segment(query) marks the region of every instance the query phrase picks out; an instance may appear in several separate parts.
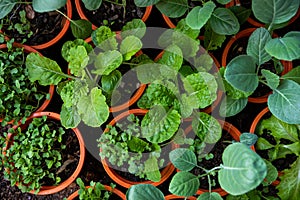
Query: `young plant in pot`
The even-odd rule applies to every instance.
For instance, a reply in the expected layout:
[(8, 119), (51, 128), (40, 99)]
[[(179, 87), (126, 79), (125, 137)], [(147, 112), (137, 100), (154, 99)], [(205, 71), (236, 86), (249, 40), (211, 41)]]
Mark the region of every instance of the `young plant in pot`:
[[(54, 61), (48, 58), (42, 57), (36, 54), (29, 54), (26, 60), (26, 66), (29, 72), (30, 81), (37, 81), (42, 85), (47, 85), (51, 84), (58, 85), (57, 91), (64, 102), (61, 111), (61, 118), (63, 126), (68, 127), (75, 127), (79, 124), (81, 120), (87, 125), (93, 127), (98, 127), (104, 123), (108, 118), (109, 114), (109, 106), (106, 97), (104, 96), (105, 88), (115, 88), (119, 80), (119, 73), (115, 71), (124, 63), (130, 60), (142, 47), (142, 43), (139, 38), (143, 36), (144, 32), (136, 31), (130, 31), (136, 28), (130, 27), (122, 35), (122, 39), (118, 45), (115, 33), (111, 31), (108, 27), (102, 26), (93, 32), (92, 37), (97, 47), (93, 50), (91, 45), (80, 39), (72, 41), (67, 41), (62, 48), (62, 55), (69, 64), (69, 68), (71, 75), (63, 73), (59, 65)], [(99, 84), (99, 79), (105, 76), (109, 76), (106, 80), (106, 86)], [(142, 22), (133, 24), (138, 26), (145, 23)], [(62, 81), (67, 78), (69, 80)]]
[(78, 175), (83, 165), (85, 154), (85, 149), (82, 137), (78, 129), (67, 130), (63, 128), (59, 121), (60, 119), (58, 114), (47, 112), (38, 112), (40, 113), (35, 113), (26, 121), (25, 125), (15, 126), (5, 133), (6, 138), (1, 138), (1, 146), (5, 145), (1, 153), (1, 158), (5, 169), (4, 174), (5, 178), (10, 181), (12, 185), (17, 185), (22, 192), (29, 192), (41, 195), (53, 194), (62, 190), (72, 183)]

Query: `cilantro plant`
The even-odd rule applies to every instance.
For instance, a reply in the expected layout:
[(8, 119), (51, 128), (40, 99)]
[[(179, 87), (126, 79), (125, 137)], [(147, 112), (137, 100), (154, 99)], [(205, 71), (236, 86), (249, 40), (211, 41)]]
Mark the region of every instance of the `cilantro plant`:
[(28, 71), (25, 66), (25, 60), (27, 55), (22, 47), (17, 47), (13, 46), (13, 40), (10, 40), (6, 45), (7, 48), (0, 49), (0, 91), (0, 119), (2, 120), (1, 124), (4, 126), (5, 125), (12, 120), (16, 123), (21, 120), (23, 121), (35, 111), (39, 106), (41, 101), (50, 96), (44, 92), (40, 89), (39, 84), (31, 82), (28, 77)]
[[(68, 128), (75, 127), (82, 121), (89, 126), (93, 127), (97, 127), (101, 125), (108, 119), (109, 113), (109, 107), (104, 93), (109, 93), (109, 90), (117, 85), (120, 74), (116, 70), (123, 64), (128, 62), (142, 47), (142, 43), (140, 39), (145, 34), (145, 24), (140, 20), (136, 20), (127, 23), (123, 28), (122, 39), (118, 44), (115, 33), (105, 26), (100, 27), (92, 33), (92, 38), (96, 48), (93, 50), (91, 45), (80, 39), (72, 41), (67, 41), (63, 46), (61, 51), (63, 57), (69, 64), (70, 75), (63, 73), (60, 67), (55, 61), (45, 57), (42, 57), (34, 53), (29, 54), (26, 60), (26, 66), (29, 73), (29, 77), (31, 81), (37, 81), (42, 85), (48, 85), (50, 84), (59, 85), (57, 90), (63, 101), (61, 112), (61, 119), (63, 126)], [(104, 76), (110, 76), (111, 78), (104, 78), (104, 85), (99, 85), (98, 80)], [(69, 80), (62, 81), (67, 78)]]
[[(109, 200), (110, 197), (112, 193), (111, 191), (107, 191), (104, 186), (99, 182), (97, 182), (91, 181), (89, 187), (85, 187), (85, 186), (81, 178), (77, 178), (76, 181), (80, 188), (78, 192), (80, 200), (98, 200), (96, 199), (103, 200)], [(113, 184), (111, 184), (112, 189), (116, 186)]]
[[(10, 129), (9, 133), (13, 135), (13, 140), (8, 141), (8, 145), (1, 154), (3, 165), (6, 169), (4, 175), (6, 179), (10, 180), (12, 186), (18, 183), (18, 187), (24, 192), (28, 192), (32, 190), (38, 192), (46, 179), (52, 180), (54, 186), (62, 181), (56, 172), (62, 164), (62, 156), (61, 151), (66, 148), (61, 139), (65, 132), (63, 128), (53, 121), (47, 121), (47, 117), (44, 116), (40, 118), (35, 118), (29, 123), (27, 128), (22, 130), (20, 126), (16, 129)], [(8, 132), (3, 135), (8, 136)]]

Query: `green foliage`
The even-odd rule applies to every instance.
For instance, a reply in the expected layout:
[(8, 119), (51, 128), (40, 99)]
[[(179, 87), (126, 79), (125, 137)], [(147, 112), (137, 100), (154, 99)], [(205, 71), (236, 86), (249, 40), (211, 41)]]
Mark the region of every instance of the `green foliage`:
[[(228, 96), (221, 101), (220, 109), (219, 112), (222, 117), (228, 117), (233, 116), (237, 114), (245, 108), (248, 102), (248, 98), (240, 98), (236, 99), (228, 95)], [(238, 92), (233, 94), (239, 94), (239, 92), (240, 91), (236, 90)], [(245, 94), (241, 92), (240, 92), (240, 94)]]
[(40, 12), (40, 13), (53, 11), (59, 9), (65, 5), (67, 1), (68, 0), (42, 0), (44, 1), (36, 0), (32, 0), (32, 4), (33, 8), (36, 12)]
[(133, 20), (129, 22), (124, 26), (122, 28), (121, 34), (122, 38), (124, 38), (128, 36), (134, 36), (140, 39), (145, 35), (146, 31), (146, 24), (140, 19), (133, 19)]
[(95, 0), (91, 1), (87, 0), (82, 0), (82, 2), (83, 2), (86, 9), (91, 10), (96, 10), (101, 6), (102, 2), (102, 0)]
[(248, 146), (249, 147), (253, 146), (257, 141), (258, 138), (256, 134), (247, 133), (246, 131), (246, 133), (242, 133), (240, 136), (240, 142)]
[(7, 170), (3, 171), (5, 176), (10, 181), (12, 185), (19, 183), (18, 187), (24, 192), (28, 192), (34, 190), (39, 191), (46, 178), (53, 181), (54, 185), (60, 183), (61, 179), (58, 175), (57, 171), (62, 164), (62, 150), (66, 148), (61, 138), (65, 132), (61, 126), (54, 121), (48, 121), (46, 116), (39, 118), (34, 118), (27, 128), (23, 130), (19, 127), (15, 130), (10, 130), (10, 132), (14, 133), (13, 141), (8, 149), (4, 150), (5, 154), (1, 154), (2, 159), (4, 162), (4, 166)]
[(0, 2), (0, 19), (4, 18), (7, 15), (11, 12), (13, 8), (17, 3), (19, 1), (15, 0), (4, 0)]
[(210, 25), (206, 25), (205, 27), (204, 38), (204, 46), (207, 51), (214, 50), (215, 50), (221, 47), (226, 38), (226, 36), (224, 35), (218, 34), (212, 30), (211, 26)]
[(237, 18), (240, 24), (241, 24), (245, 23), (250, 16), (252, 11), (251, 10), (251, 9), (244, 8), (243, 6), (233, 6), (229, 7), (229, 8), (231, 12), (232, 11)]
[(111, 31), (112, 30), (108, 27), (104, 26), (101, 26), (94, 31), (93, 31), (91, 36), (93, 42), (96, 46), (104, 51), (115, 50), (117, 49), (118, 44), (115, 37), (117, 37), (116, 36), (115, 32)]
[(219, 193), (215, 192), (206, 192), (202, 194), (196, 199), (199, 200), (221, 200), (223, 199)]
[(165, 200), (164, 195), (159, 189), (154, 186), (150, 184), (136, 184), (138, 185), (133, 185), (127, 190), (126, 195), (126, 199), (129, 200), (135, 200), (139, 199), (148, 200)]
[(75, 38), (81, 39), (85, 39), (89, 37), (91, 35), (92, 31), (92, 23), (89, 21), (81, 19), (77, 20), (72, 20), (70, 25), (72, 33)]
[(155, 4), (158, 10), (162, 13), (169, 17), (173, 18), (180, 17), (188, 10), (188, 1), (186, 0), (175, 0), (177, 1), (171, 0), (160, 0), (159, 2)]
[(295, 67), (290, 71), (281, 77), (283, 79), (287, 79), (292, 80), (299, 84), (300, 84), (300, 66), (296, 66), (298, 67)]
[(169, 156), (170, 160), (174, 166), (178, 169), (182, 171), (189, 171), (193, 169), (193, 168), (197, 166), (197, 159), (195, 154), (191, 150), (183, 148), (177, 148), (169, 153)]

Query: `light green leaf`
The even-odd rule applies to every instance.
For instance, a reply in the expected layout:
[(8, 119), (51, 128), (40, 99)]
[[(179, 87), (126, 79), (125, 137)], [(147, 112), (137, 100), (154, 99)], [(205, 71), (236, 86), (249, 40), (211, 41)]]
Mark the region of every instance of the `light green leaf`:
[(159, 170), (158, 161), (156, 157), (152, 156), (150, 157), (146, 160), (144, 164), (145, 164), (145, 172), (148, 179), (154, 182), (159, 182), (161, 179), (161, 174)]
[(86, 9), (91, 10), (96, 10), (101, 6), (102, 2), (102, 0), (92, 0), (94, 1), (88, 0), (82, 0), (82, 2), (83, 2)]
[(265, 139), (261, 137), (259, 137), (257, 141), (257, 142), (256, 146), (255, 146), (257, 150), (265, 150), (270, 149), (274, 147), (275, 146), (270, 143)]
[(215, 33), (212, 29), (210, 25), (206, 25), (205, 27), (204, 38), (204, 45), (205, 49), (209, 51), (210, 50), (215, 50), (221, 47), (226, 38), (226, 36), (224, 35)]
[(145, 151), (147, 146), (148, 146), (148, 143), (141, 139), (137, 137), (133, 136), (132, 137), (131, 139), (127, 141), (127, 144), (130, 150), (130, 151), (135, 152), (139, 152), (141, 153)]
[(34, 10), (34, 11), (42, 13), (44, 12), (48, 12), (52, 11), (57, 10), (66, 5), (67, 0), (41, 0), (32, 0), (32, 6)]
[(161, 74), (160, 70), (156, 70), (162, 68), (167, 68), (167, 66), (155, 63), (147, 63), (145, 64), (140, 65), (137, 67), (133, 69), (136, 70), (137, 75), (138, 79), (141, 83), (146, 84), (150, 83), (156, 80), (162, 80), (163, 78), (162, 74)]
[(202, 194), (196, 199), (199, 200), (223, 200), (223, 199), (219, 193), (215, 192), (206, 192)]
[(281, 77), (281, 78), (286, 79), (292, 80), (299, 84), (300, 84), (300, 66), (298, 66), (294, 68), (286, 74)]
[(229, 9), (225, 8), (219, 8), (215, 9), (209, 21), (210, 24), (213, 31), (221, 35), (231, 35), (235, 34), (239, 31), (240, 27), (238, 19), (235, 16)]
[(92, 27), (92, 23), (89, 21), (82, 19), (78, 19), (80, 20), (72, 20), (72, 23), (70, 25), (72, 33), (75, 38), (81, 39), (85, 39), (91, 36), (92, 31), (93, 31)]
[(61, 69), (57, 63), (49, 58), (43, 57), (36, 53), (30, 53), (26, 58), (26, 64), (25, 62), (28, 72), (30, 81), (32, 81), (33, 82), (37, 80), (41, 85), (49, 85), (53, 84), (56, 85), (64, 78), (66, 78), (64, 73), (61, 70)]
[(291, 80), (283, 80), (280, 85), (277, 89), (272, 92), (274, 93), (270, 95), (268, 99), (268, 106), (272, 114), (276, 116), (279, 119), (287, 123), (294, 124), (300, 124), (300, 100), (299, 102), (300, 96), (300, 85), (295, 82)]
[(201, 30), (194, 30), (188, 25), (187, 24), (185, 19), (186, 18), (182, 19), (178, 22), (176, 27), (172, 30), (171, 29), (171, 33), (173, 30), (183, 34), (191, 38), (196, 40), (198, 38), (200, 31)]
[(262, 74), (266, 79), (268, 86), (273, 90), (277, 88), (279, 86), (280, 82), (280, 77), (276, 74), (268, 70), (262, 69), (261, 72)]
[(7, 15), (11, 12), (18, 1), (19, 0), (1, 0), (0, 3), (0, 19), (4, 18)]
[(251, 34), (248, 41), (247, 50), (247, 55), (249, 55), (253, 57), (258, 65), (261, 65), (266, 62), (270, 60), (273, 57), (266, 52), (265, 47), (267, 43), (268, 42), (272, 39), (270, 34), (267, 29), (263, 28), (258, 28)]
[(92, 127), (98, 127), (102, 125), (108, 118), (109, 114), (109, 108), (105, 100), (106, 100), (100, 89), (96, 88), (93, 88), (88, 96), (82, 97), (79, 101), (77, 106), (78, 112), (80, 115), (85, 124)]
[(189, 149), (183, 148), (178, 148), (174, 150), (172, 150), (169, 154), (169, 156), (170, 160), (174, 166), (178, 169), (182, 171), (188, 171), (192, 170), (196, 165), (197, 167), (197, 159), (195, 153)]
[(147, 1), (143, 0), (134, 0), (135, 5), (139, 7), (144, 7), (153, 5), (159, 2), (161, 0), (145, 0)]
[(176, 0), (178, 1), (170, 0), (160, 0), (156, 5), (156, 6), (161, 13), (167, 16), (172, 18), (176, 18), (181, 16), (187, 11), (189, 7), (188, 5), (188, 1), (186, 0)]
[(299, 7), (299, 1), (291, 0), (252, 0), (252, 10), (255, 17), (260, 21), (267, 24), (279, 24), (287, 21), (291, 19), (296, 13)]
[(125, 23), (127, 24), (122, 27), (121, 35), (123, 39), (129, 36), (134, 36), (140, 39), (145, 35), (146, 31), (146, 24), (140, 19), (133, 19), (132, 21)]
[(300, 143), (299, 141), (292, 144), (284, 145), (282, 145), (282, 147), (287, 149), (289, 150), (293, 153), (299, 157), (300, 153)]
[(140, 200), (138, 199), (145, 200), (165, 200), (164, 195), (159, 189), (154, 186), (150, 184), (136, 184), (138, 185), (133, 185), (127, 190), (126, 195), (126, 199), (129, 200)]
[(267, 174), (267, 167), (263, 159), (259, 156), (247, 146), (241, 143), (233, 143), (226, 147), (222, 155), (223, 165), (222, 169), (218, 173), (218, 179), (221, 186), (224, 190), (233, 195), (240, 195), (245, 193), (257, 187), (263, 180)]
[(120, 51), (123, 56), (123, 57), (125, 61), (130, 60), (132, 56), (136, 54), (142, 47), (142, 43), (138, 37), (134, 36), (127, 36), (126, 38), (122, 40), (120, 47)]
[(197, 102), (197, 97), (196, 97), (192, 95), (193, 96), (189, 96), (185, 93), (181, 95), (180, 102), (180, 113), (182, 117), (183, 118), (187, 118), (191, 116), (193, 112), (198, 106), (193, 103), (196, 102)]
[(93, 43), (99, 48), (105, 51), (114, 50), (116, 50), (118, 46), (117, 39), (116, 41), (116, 36), (115, 32), (111, 31), (112, 30), (108, 27), (104, 26), (101, 26), (94, 31), (93, 31), (91, 36), (92, 38)]
[(61, 121), (62, 125), (66, 128), (74, 128), (78, 126), (81, 120), (81, 118), (76, 107), (76, 105), (69, 107), (67, 107), (63, 105), (61, 109), (60, 115), (61, 119)]
[(68, 66), (72, 74), (76, 76), (81, 76), (82, 74), (82, 72), (87, 65), (89, 61), (89, 57), (86, 50), (84, 46), (78, 46), (70, 49), (70, 55), (68, 58), (70, 61)]
[(240, 55), (231, 60), (226, 67), (224, 76), (225, 78), (231, 85), (239, 90), (246, 92), (253, 92), (258, 86), (259, 79), (257, 74), (256, 71), (256, 65), (252, 57), (250, 56), (244, 55)]
[(173, 194), (180, 196), (186, 196), (184, 197), (192, 196), (196, 193), (200, 185), (200, 183), (198, 177), (189, 172), (181, 171), (175, 174), (172, 179), (169, 186), (169, 191)]
[(246, 106), (248, 102), (248, 100), (247, 98), (233, 99), (232, 97), (228, 96), (227, 97), (223, 99), (221, 103), (219, 112), (222, 117), (230, 117), (235, 115), (242, 111)]
[(193, 29), (201, 29), (207, 22), (211, 16), (216, 6), (212, 1), (210, 1), (203, 4), (203, 7), (199, 6), (194, 7), (188, 14), (186, 18), (186, 23)]
[(61, 52), (62, 57), (68, 62), (69, 62), (72, 60), (68, 57), (70, 57), (70, 50), (75, 47), (80, 46), (84, 46), (86, 50), (87, 53), (89, 54), (93, 49), (93, 48), (90, 44), (86, 42), (82, 39), (76, 39), (72, 41), (67, 41), (63, 44)]
[(166, 110), (160, 105), (155, 105), (154, 107), (150, 109), (144, 117), (141, 123), (142, 129), (142, 135), (150, 142), (155, 143), (159, 143), (164, 142), (170, 139), (175, 133), (178, 129), (180, 122), (180, 114), (175, 110), (174, 109)]
[[(181, 67), (181, 66), (183, 62), (183, 57), (181, 49), (177, 46), (175, 45), (171, 45), (167, 47), (164, 52), (161, 59), (157, 62), (159, 63), (167, 66), (171, 68), (173, 72), (178, 72)], [(160, 71), (163, 73), (161, 74), (165, 74), (163, 68)]]
[(114, 51), (109, 51), (101, 53), (98, 54), (96, 58), (95, 65), (96, 70), (92, 70), (93, 75), (94, 74), (101, 75), (108, 75), (113, 71), (119, 67), (122, 63), (123, 60), (122, 55), (119, 51), (113, 50)]

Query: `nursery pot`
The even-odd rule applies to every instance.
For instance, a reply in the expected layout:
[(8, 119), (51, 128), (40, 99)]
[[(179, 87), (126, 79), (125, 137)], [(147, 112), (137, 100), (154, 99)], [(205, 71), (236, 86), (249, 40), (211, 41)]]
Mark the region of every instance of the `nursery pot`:
[[(78, 162), (78, 164), (75, 170), (71, 176), (67, 179), (59, 184), (55, 186), (42, 186), (40, 190), (37, 194), (38, 195), (47, 195), (56, 193), (64, 189), (69, 186), (72, 182), (74, 182), (77, 177), (79, 174), (83, 166), (85, 157), (85, 148), (84, 141), (80, 132), (78, 128), (72, 128), (73, 131), (76, 136), (79, 143), (80, 149), (80, 158)], [(34, 118), (38, 118), (43, 116), (47, 116), (47, 118), (60, 121), (60, 115), (56, 113), (50, 112), (37, 112), (33, 114), (25, 121), (27, 121)], [(9, 133), (7, 141), (11, 141), (7, 143), (5, 149), (9, 148), (12, 144), (14, 135)], [(35, 194), (35, 191), (30, 191), (31, 194)], [(15, 129), (19, 126), (15, 126), (13, 128)], [(19, 183), (15, 184), (18, 185), (18, 184)]]
[[(84, 13), (84, 9), (86, 9), (82, 7), (81, 2), (83, 0), (75, 0), (75, 3), (77, 11), (81, 19), (84, 19), (89, 21), (89, 20)], [(152, 6), (147, 6), (144, 14), (142, 18), (141, 18), (144, 22), (148, 19), (150, 15), (152, 10)], [(96, 25), (92, 24), (92, 29), (94, 30), (98, 28)]]
[[(133, 185), (140, 184), (151, 184), (155, 186), (157, 186), (161, 184), (168, 179), (173, 172), (175, 168), (172, 164), (168, 164), (161, 172), (161, 180), (158, 182), (154, 182), (149, 180), (140, 182), (136, 182), (134, 181), (128, 180), (116, 173), (114, 169), (110, 167), (108, 161), (105, 159), (101, 159), (101, 161), (105, 170), (112, 180), (113, 180), (117, 183), (126, 188), (128, 188)], [(140, 115), (145, 115), (148, 111), (149, 110), (137, 109), (133, 109), (124, 112), (115, 117), (112, 121), (110, 121), (109, 125), (113, 126), (120, 120), (125, 118), (131, 114)], [(107, 127), (104, 131), (104, 135), (108, 131)], [(101, 152), (101, 147), (100, 150)]]
[[(249, 38), (252, 33), (257, 29), (255, 28), (248, 28), (243, 30), (238, 33), (233, 37), (232, 37), (226, 45), (223, 52), (222, 57), (222, 66), (226, 67), (228, 61), (227, 60), (228, 55), (232, 52), (229, 51), (233, 48), (233, 44), (242, 38)], [(248, 101), (252, 103), (266, 103), (270, 94), (271, 93), (258, 97), (248, 97)], [(284, 67), (283, 72), (280, 74), (283, 75), (290, 71), (293, 67), (293, 66), (292, 62), (288, 61), (284, 61), (282, 60), (280, 61)], [(279, 37), (277, 35), (273, 34), (273, 38), (275, 37)]]
[(184, 200), (182, 199), (192, 200), (196, 200), (196, 197), (193, 197), (193, 196), (185, 198), (185, 197), (178, 196), (171, 194), (166, 196), (165, 195), (165, 200), (177, 200), (181, 199)]
[[(49, 99), (45, 99), (45, 100), (42, 104), (35, 112), (40, 112), (44, 111), (49, 104), (53, 96), (54, 92), (54, 85), (50, 85), (49, 87), (49, 91), (47, 92), (51, 95), (49, 95)], [(20, 44), (18, 43), (13, 43), (13, 46), (16, 47), (22, 47), (24, 48), (24, 52), (27, 53), (31, 53), (31, 52), (40, 54), (41, 56), (41, 53), (40, 53), (36, 50), (29, 46)], [(0, 47), (0, 49), (5, 49), (7, 48), (6, 44), (1, 44)], [(13, 120), (9, 122), (7, 123), (10, 124), (11, 124), (15, 121)], [(0, 118), (0, 122), (1, 122), (4, 120)]]
[[(121, 198), (122, 200), (126, 200), (126, 197), (124, 193), (119, 190), (115, 188), (114, 189), (109, 186), (105, 185), (104, 184), (105, 190), (106, 190), (111, 192), (115, 194)], [(77, 190), (68, 197), (67, 200), (72, 200), (79, 196), (78, 191), (80, 190)], [(89, 188), (92, 186), (88, 186), (85, 188)]]

